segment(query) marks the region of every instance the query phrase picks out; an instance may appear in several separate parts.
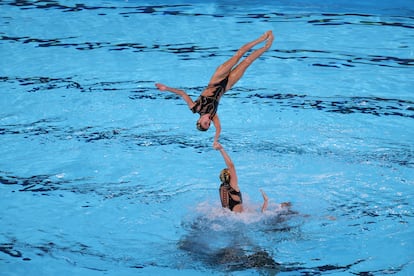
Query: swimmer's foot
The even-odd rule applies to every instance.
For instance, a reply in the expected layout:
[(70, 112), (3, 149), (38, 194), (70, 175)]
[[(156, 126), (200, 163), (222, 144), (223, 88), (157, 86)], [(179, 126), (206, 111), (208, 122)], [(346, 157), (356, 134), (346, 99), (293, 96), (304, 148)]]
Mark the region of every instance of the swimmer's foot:
[(262, 42), (268, 39), (269, 35), (271, 32), (272, 31), (268, 31), (266, 32), (258, 39)]
[(272, 31), (270, 30), (268, 31), (266, 31), (262, 36), (257, 39), (258, 43), (264, 42), (265, 41), (269, 39), (269, 37), (273, 37)]
[(258, 38), (255, 40), (253, 42), (254, 45), (260, 44), (262, 42), (266, 41), (271, 33), (272, 33), (271, 31), (267, 31)]
[(250, 61), (253, 61), (265, 51), (270, 48), (271, 45), (273, 40), (273, 36), (272, 31), (267, 31), (261, 36), (255, 40), (249, 42), (241, 47), (237, 52), (235, 56), (236, 58), (237, 56), (237, 61), (245, 54), (254, 47), (259, 44), (267, 40), (266, 45), (261, 48), (257, 50), (257, 57), (255, 57)]
[(264, 47), (267, 49), (269, 49), (271, 46), (273, 42), (274, 38), (272, 31), (269, 31), (267, 32), (268, 36), (267, 41)]

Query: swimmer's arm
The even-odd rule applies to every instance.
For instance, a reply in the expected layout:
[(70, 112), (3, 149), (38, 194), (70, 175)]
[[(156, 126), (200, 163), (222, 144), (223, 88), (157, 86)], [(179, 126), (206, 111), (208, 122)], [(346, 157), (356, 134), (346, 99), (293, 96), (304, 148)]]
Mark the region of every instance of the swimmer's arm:
[(230, 172), (231, 177), (230, 180), (230, 186), (237, 191), (241, 191), (240, 190), (238, 186), (238, 181), (235, 167), (230, 157), (224, 149), (220, 143), (216, 142), (214, 145), (215, 149), (220, 151), (221, 154), (226, 164), (226, 165)]
[(178, 89), (172, 88), (160, 83), (156, 83), (155, 86), (161, 91), (168, 91), (176, 94), (182, 97), (189, 107), (190, 109), (194, 106), (194, 102), (193, 101), (188, 95), (185, 91)]
[(264, 212), (265, 212), (268, 206), (268, 197), (266, 193), (261, 189), (259, 190), (261, 191), (263, 198), (264, 201), (261, 209), (262, 214)]
[(218, 140), (221, 132), (221, 126), (219, 118), (217, 114), (213, 117), (213, 119), (212, 120), (215, 127), (215, 134), (214, 138), (213, 147), (217, 142), (218, 144)]

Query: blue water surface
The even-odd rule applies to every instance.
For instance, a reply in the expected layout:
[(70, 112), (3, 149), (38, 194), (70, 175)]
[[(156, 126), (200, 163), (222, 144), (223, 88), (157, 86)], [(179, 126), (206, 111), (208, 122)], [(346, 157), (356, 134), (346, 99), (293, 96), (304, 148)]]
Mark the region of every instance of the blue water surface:
[[(414, 275), (414, 77), (414, 3), (410, 0), (386, 1), (229, 1), (17, 1), (0, 1), (0, 275), (315, 275)], [(191, 113), (184, 102), (173, 94), (158, 91), (153, 84), (159, 82), (187, 91), (194, 100), (206, 85), (217, 66), (232, 56), (239, 47), (270, 29), (275, 35), (273, 46), (247, 70), (244, 76), (221, 100), (219, 111), (222, 127), (221, 142), (235, 163), (246, 209), (243, 214), (234, 214), (221, 208), (218, 196), (219, 172), (225, 165), (219, 153), (212, 148), (214, 129), (201, 133), (194, 128), (197, 116)], [(260, 188), (270, 196), (269, 210), (262, 214)], [(280, 208), (279, 202), (292, 202), (291, 209)]]

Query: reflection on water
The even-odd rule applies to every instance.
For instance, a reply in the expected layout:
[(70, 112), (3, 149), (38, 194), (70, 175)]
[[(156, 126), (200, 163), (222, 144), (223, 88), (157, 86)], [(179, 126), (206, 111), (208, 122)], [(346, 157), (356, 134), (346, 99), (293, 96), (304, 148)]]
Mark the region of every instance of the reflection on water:
[[(296, 234), (301, 222), (293, 218), (299, 218), (298, 213), (289, 209), (284, 209), (278, 208), (263, 214), (254, 210), (250, 210), (241, 214), (236, 214), (224, 209), (207, 206), (201, 206), (204, 213), (197, 217), (183, 223), (183, 227), (188, 233), (181, 238), (178, 245), (180, 249), (186, 251), (193, 261), (203, 263), (203, 265), (219, 270), (226, 271), (236, 271), (248, 269), (253, 269), (264, 270), (273, 274), (277, 273), (281, 270), (281, 266), (273, 257), (274, 249), (260, 245), (257, 237), (262, 235), (268, 235), (277, 231), (290, 233), (292, 239), (297, 239)], [(207, 213), (209, 209), (212, 213)]]
[[(201, 211), (198, 216), (183, 223), (183, 227), (187, 232), (178, 243), (178, 249), (185, 251), (191, 260), (187, 266), (196, 267), (200, 264), (213, 270), (225, 272), (231, 272), (253, 270), (263, 275), (275, 275), (281, 272), (290, 272), (303, 273), (307, 275), (318, 275), (324, 272), (336, 273), (350, 271), (365, 260), (361, 259), (349, 264), (341, 265), (337, 263), (314, 266), (306, 266), (302, 263), (290, 262), (278, 262), (278, 244), (289, 240), (297, 242), (306, 239), (303, 234), (301, 228), (308, 216), (297, 212), (290, 208), (281, 208), (279, 204), (270, 207), (271, 211), (267, 211), (263, 214), (248, 207), (247, 213), (236, 214), (227, 210), (201, 204)], [(326, 219), (335, 219), (331, 217)]]

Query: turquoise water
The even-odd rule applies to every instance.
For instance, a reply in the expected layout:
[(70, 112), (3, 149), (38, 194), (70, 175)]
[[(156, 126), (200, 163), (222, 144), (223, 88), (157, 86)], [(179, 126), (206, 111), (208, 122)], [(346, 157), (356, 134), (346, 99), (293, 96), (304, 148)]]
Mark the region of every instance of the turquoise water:
[[(326, 275), (414, 275), (413, 225), (414, 221), (414, 95), (414, 4), (410, 1), (307, 1), (269, 2), (195, 1), (191, 3), (130, 1), (83, 2), (76, 4), (71, 1), (0, 1), (0, 184), (0, 275), (223, 275)], [(179, 98), (155, 89), (154, 83), (159, 82), (185, 90), (194, 98), (199, 95), (217, 66), (227, 59), (242, 45), (270, 29), (276, 34), (273, 47), (251, 66), (237, 85), (222, 98), (219, 110), (223, 131), (220, 139), (235, 163), (247, 210), (244, 214), (233, 214), (221, 209), (218, 197), (219, 173), (224, 164), (218, 152), (212, 149), (213, 131), (200, 132), (195, 129), (196, 118)], [(261, 202), (260, 187), (270, 196), (270, 209), (264, 215), (259, 212)], [(288, 200), (293, 204), (290, 211), (280, 209), (277, 204)]]

